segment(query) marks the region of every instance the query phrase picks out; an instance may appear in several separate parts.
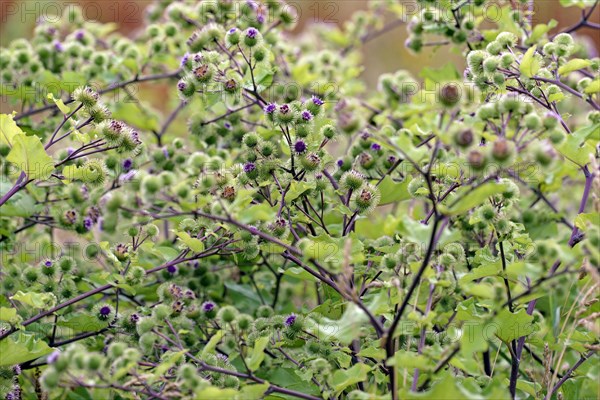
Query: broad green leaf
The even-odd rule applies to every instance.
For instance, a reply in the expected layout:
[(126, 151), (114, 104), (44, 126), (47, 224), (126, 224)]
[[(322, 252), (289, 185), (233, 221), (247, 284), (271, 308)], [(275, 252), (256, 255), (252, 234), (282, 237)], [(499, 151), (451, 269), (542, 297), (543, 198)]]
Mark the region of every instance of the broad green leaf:
[(592, 64), (591, 60), (577, 59), (572, 59), (562, 66), (558, 68), (558, 71), (559, 75), (565, 75), (571, 72), (579, 70), (586, 68)]
[(526, 39), (526, 44), (530, 45), (536, 43), (538, 39), (539, 39), (545, 34), (558, 25), (558, 22), (553, 19), (547, 24), (539, 24), (535, 26), (530, 36)]
[(50, 353), (53, 351), (44, 341), (35, 339), (34, 335), (22, 333), (16, 333), (0, 341), (0, 367), (6, 366), (10, 366), (23, 363), (41, 357)]
[(318, 323), (311, 320), (306, 321), (313, 334), (321, 340), (331, 340), (331, 338), (335, 338), (342, 344), (346, 345), (350, 343), (360, 335), (361, 329), (365, 327), (368, 323), (368, 317), (365, 312), (353, 303), (349, 303), (343, 314), (339, 320), (333, 320), (326, 318), (322, 318)]
[(499, 272), (501, 267), (500, 265), (500, 261), (485, 265), (479, 267), (474, 269), (460, 278), (460, 283), (467, 283), (484, 277), (491, 276), (495, 276)]
[(408, 179), (401, 183), (394, 182), (392, 178), (388, 174), (384, 179), (378, 187), (381, 194), (381, 198), (379, 206), (397, 202), (409, 199), (411, 197), (407, 189), (409, 181)]
[(39, 137), (35, 136), (26, 136), (24, 134), (13, 136), (13, 147), (5, 160), (15, 165), (27, 174), (28, 179), (48, 179), (54, 169), (54, 161), (46, 152)]
[(567, 159), (580, 166), (586, 165), (590, 159), (590, 154), (595, 153), (595, 148), (591, 144), (587, 143), (588, 138), (593, 137), (593, 135), (598, 135), (598, 131), (600, 128), (600, 124), (595, 124), (580, 129), (572, 134), (568, 135), (566, 139), (560, 144), (556, 146), (556, 149)]
[(0, 114), (0, 144), (5, 145), (12, 148), (13, 144), (14, 137), (18, 135), (24, 135), (23, 131), (19, 128), (13, 118), (13, 115), (5, 114)]
[(527, 77), (531, 78), (537, 73), (541, 66), (539, 60), (535, 57), (535, 53), (537, 46), (533, 45), (535, 46), (529, 48), (522, 58), (520, 65), (520, 72)]
[[(361, 241), (352, 235), (345, 237), (337, 238), (333, 238), (326, 234), (309, 238), (303, 238), (299, 245), (303, 253), (305, 259), (309, 260), (312, 259), (325, 263), (331, 272), (339, 272), (346, 261), (349, 262), (360, 262), (364, 261), (363, 245)], [(346, 253), (345, 249), (349, 250)]]
[(287, 203), (291, 202), (300, 196), (308, 190), (315, 188), (316, 184), (315, 182), (299, 182), (295, 180), (291, 182), (290, 187), (287, 192), (285, 196), (285, 200)]
[(161, 361), (157, 368), (154, 370), (154, 374), (150, 375), (149, 381), (152, 382), (163, 375), (174, 365), (182, 358), (187, 351), (185, 349), (178, 352), (172, 353), (166, 353), (161, 357)]
[(595, 0), (559, 0), (562, 7), (567, 7), (575, 6), (581, 9), (593, 6), (595, 2)]
[(363, 381), (367, 380), (367, 374), (372, 368), (362, 363), (358, 363), (349, 369), (345, 370), (338, 370), (334, 373), (333, 378), (333, 382), (334, 388), (336, 395), (340, 393), (348, 387), (357, 383)]
[(9, 322), (14, 320), (17, 316), (17, 310), (14, 308), (12, 308), (0, 307), (0, 321), (7, 321)]
[(507, 189), (507, 185), (491, 182), (487, 182), (473, 190), (464, 194), (459, 201), (454, 203), (448, 208), (442, 206), (442, 212), (448, 215), (457, 215), (470, 210), (482, 204), (491, 196), (501, 193)]
[(600, 93), (600, 79), (597, 79), (593, 81), (584, 89), (584, 93), (589, 94), (595, 94)]
[(270, 387), (269, 383), (265, 383), (261, 384), (249, 384), (244, 386), (240, 389), (240, 393), (236, 396), (236, 400), (262, 400), (264, 397), (266, 392)]
[(213, 353), (215, 349), (218, 344), (222, 339), (224, 335), (224, 331), (217, 331), (211, 338), (202, 351), (202, 356), (204, 357), (208, 355)]
[[(44, 206), (40, 204), (36, 205), (34, 198), (25, 191), (19, 191), (12, 196), (6, 203), (1, 206), (0, 211), (0, 216), (5, 217), (29, 217)], [(4, 180), (0, 180), (0, 196), (1, 196), (8, 192), (13, 186), (13, 184)]]
[(259, 367), (265, 357), (264, 351), (270, 339), (269, 337), (261, 337), (255, 341), (254, 349), (253, 347), (250, 358), (246, 361), (248, 368), (252, 371), (256, 371)]
[(192, 238), (188, 233), (181, 231), (174, 232), (190, 249), (196, 253), (198, 253), (203, 252), (205, 248), (204, 244), (200, 239), (196, 238)]
[(60, 99), (56, 99), (52, 93), (48, 93), (47, 98), (55, 103), (56, 105), (63, 114), (66, 115), (70, 113), (70, 108), (64, 104), (63, 100), (59, 98)]
[(57, 324), (62, 327), (68, 328), (74, 332), (90, 332), (97, 331), (108, 326), (108, 322), (99, 320), (96, 316), (85, 314), (77, 314), (72, 316), (65, 320), (59, 320)]
[(210, 386), (205, 388), (203, 387), (195, 393), (195, 400), (236, 400), (238, 395), (238, 391), (234, 389), (222, 389), (218, 387), (214, 386)]
[(414, 352), (403, 350), (398, 350), (394, 355), (394, 357), (389, 360), (385, 365), (392, 366), (396, 366), (402, 368), (417, 368), (425, 370), (429, 369), (433, 369), (435, 366), (426, 356), (417, 354)]
[(533, 328), (532, 324), (533, 320), (532, 316), (528, 315), (524, 309), (522, 309), (512, 314), (508, 309), (504, 308), (497, 316), (494, 320), (492, 325), (495, 329), (495, 335), (506, 343), (508, 343), (523, 336), (527, 336), (533, 332)]
[(577, 216), (574, 221), (576, 227), (585, 232), (588, 230), (588, 224), (594, 225), (599, 228), (600, 224), (600, 213), (582, 213)]
[(38, 309), (49, 309), (55, 306), (57, 301), (56, 296), (51, 293), (41, 293), (31, 292), (25, 293), (19, 290), (16, 294), (10, 297), (11, 300), (15, 300)]
[(263, 203), (255, 205), (243, 209), (239, 212), (238, 217), (239, 221), (246, 224), (253, 223), (257, 221), (271, 221), (275, 218), (276, 214), (276, 210), (267, 203)]

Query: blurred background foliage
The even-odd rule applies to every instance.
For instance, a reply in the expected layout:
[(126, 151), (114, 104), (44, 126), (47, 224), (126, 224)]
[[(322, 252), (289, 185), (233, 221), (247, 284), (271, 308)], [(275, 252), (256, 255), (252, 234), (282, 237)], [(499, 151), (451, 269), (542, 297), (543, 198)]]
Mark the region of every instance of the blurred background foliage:
[[(82, 7), (84, 18), (115, 24), (115, 29), (126, 35), (135, 37), (143, 23), (145, 10), (154, 0), (119, 0), (115, 1), (97, 0), (2, 0), (0, 7), (0, 46), (6, 46), (13, 38), (30, 38), (37, 19), (41, 17), (52, 18), (53, 15), (77, 4)], [(407, 35), (406, 25), (402, 24), (366, 44), (363, 49), (364, 59), (363, 77), (368, 86), (375, 87), (379, 76), (384, 73), (404, 69), (417, 76), (424, 65), (435, 67), (451, 62), (455, 64), (459, 70), (463, 69), (464, 57), (452, 53), (448, 46), (426, 48), (418, 55), (410, 53), (404, 45)], [(343, 24), (355, 11), (367, 9), (369, 1), (382, 1), (378, 0), (291, 0), (286, 2), (299, 11), (298, 22), (293, 34), (300, 35), (314, 23)], [(556, 31), (576, 23), (580, 17), (581, 11), (578, 7), (560, 8), (561, 0), (533, 0), (535, 15), (534, 23), (546, 22), (554, 18), (558, 23)], [(600, 46), (600, 34), (590, 29), (581, 29), (578, 34), (588, 36), (592, 50), (591, 56), (597, 56), (597, 50)], [(600, 7), (598, 6), (589, 20), (593, 22), (600, 22)], [(417, 2), (409, 0), (399, 1), (409, 9)], [(563, 4), (570, 0), (562, 0)]]

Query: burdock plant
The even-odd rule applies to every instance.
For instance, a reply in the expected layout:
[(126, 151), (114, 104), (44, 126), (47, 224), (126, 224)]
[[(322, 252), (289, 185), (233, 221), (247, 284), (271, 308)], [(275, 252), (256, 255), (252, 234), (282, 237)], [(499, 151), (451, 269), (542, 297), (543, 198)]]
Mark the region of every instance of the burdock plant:
[[(299, 10), (280, 1), (183, 1), (156, 1), (147, 8), (147, 26), (131, 37), (112, 32), (111, 27), (86, 20), (75, 7), (60, 18), (40, 20), (31, 39), (16, 39), (0, 52), (2, 102), (16, 111), (0, 115), (0, 399), (66, 398), (121, 399), (454, 399), (595, 398), (598, 391), (598, 317), (600, 210), (599, 196), (600, 58), (579, 28), (599, 29), (591, 19), (598, 1), (560, 1), (566, 6), (582, 8), (580, 22), (563, 29), (534, 15), (533, 1), (417, 1), (418, 11), (390, 2), (374, 2), (339, 27), (316, 26), (291, 36)], [(434, 46), (463, 56), (465, 70), (451, 64), (426, 67), (417, 79), (404, 70), (386, 72), (372, 90), (362, 81), (361, 46), (404, 23), (410, 33), (406, 45), (413, 53)]]

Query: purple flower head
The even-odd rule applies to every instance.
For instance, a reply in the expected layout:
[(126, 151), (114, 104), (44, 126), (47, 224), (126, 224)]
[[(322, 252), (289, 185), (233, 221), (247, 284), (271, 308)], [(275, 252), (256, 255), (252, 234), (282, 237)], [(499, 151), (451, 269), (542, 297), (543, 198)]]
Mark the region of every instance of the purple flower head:
[(100, 315), (104, 317), (108, 316), (111, 312), (111, 308), (108, 306), (102, 306), (99, 311)]
[(287, 104), (283, 104), (285, 105), (280, 106), (279, 111), (283, 114), (287, 114), (291, 111), (289, 105)]
[(85, 32), (82, 30), (80, 30), (76, 32), (75, 36), (76, 40), (77, 40), (81, 41), (84, 37), (85, 36)]
[(226, 122), (225, 121), (224, 126), (227, 130), (231, 130), (232, 129), (232, 125), (228, 122)]
[(136, 170), (131, 170), (126, 173), (127, 174), (121, 175), (120, 180), (123, 182), (131, 181), (134, 177), (137, 172)]
[(56, 350), (50, 354), (47, 358), (47, 360), (48, 364), (52, 364), (55, 363), (60, 355), (61, 352), (58, 350)]
[(54, 44), (54, 46), (55, 50), (59, 52), (63, 52), (64, 50), (64, 46), (59, 41), (55, 41)]
[(179, 83), (178, 81), (177, 87), (179, 91), (183, 91), (187, 88), (187, 84), (185, 82), (181, 81)]
[(306, 151), (307, 147), (306, 143), (302, 140), (298, 140), (294, 145), (294, 151), (299, 154), (303, 153)]
[(381, 145), (380, 145), (377, 143), (372, 143), (371, 148), (372, 150), (377, 151), (381, 150)]
[(261, 24), (263, 24), (265, 21), (265, 16), (263, 12), (259, 12), (257, 15), (257, 22)]
[(294, 315), (293, 313), (286, 317), (286, 318), (284, 322), (285, 325), (289, 327), (295, 323), (297, 318), (295, 314)]
[(252, 0), (247, 0), (246, 3), (248, 6), (254, 10), (256, 10), (258, 7), (258, 5), (256, 1)]
[(304, 110), (301, 114), (301, 116), (304, 121), (308, 121), (312, 120), (313, 116), (311, 112), (307, 110)]
[(47, 260), (44, 262), (44, 266), (49, 268), (53, 266), (53, 262), (51, 260)]
[(233, 27), (235, 28), (231, 28), (228, 32), (229, 34), (233, 34), (237, 32), (237, 28)]
[(75, 150), (71, 147), (68, 147), (66, 151), (67, 151), (67, 155), (70, 156), (74, 151)]
[(271, 103), (264, 107), (264, 112), (267, 114), (271, 114), (275, 112), (277, 108), (277, 105), (273, 103)]
[(122, 166), (126, 173), (128, 171), (132, 168), (133, 165), (133, 161), (132, 160), (128, 158), (123, 161)]
[(198, 63), (202, 61), (203, 57), (204, 56), (200, 53), (196, 53), (194, 56), (194, 62)]
[(390, 164), (394, 164), (396, 161), (396, 157), (394, 156), (390, 156), (389, 158), (388, 156), (388, 161)]
[(312, 96), (311, 101), (312, 99), (313, 104), (317, 105), (318, 106), (322, 106), (324, 103), (324, 101), (320, 98), (316, 96)]
[(246, 163), (243, 168), (244, 170), (244, 172), (248, 173), (254, 171), (256, 168), (255, 164), (250, 162), (248, 163)]
[(255, 39), (259, 33), (257, 29), (251, 27), (251, 28), (248, 29), (246, 33), (246, 36), (251, 39)]
[(181, 61), (181, 67), (183, 67), (189, 60), (189, 53), (186, 52), (182, 58)]
[(338, 161), (337, 159), (337, 163), (338, 167), (342, 167), (344, 163), (343, 159), (339, 159)]
[(213, 302), (207, 301), (202, 304), (202, 309), (204, 312), (208, 312), (212, 311), (215, 307), (215, 305)]
[(361, 139), (366, 140), (371, 136), (368, 132), (363, 132), (361, 136)]
[(223, 361), (227, 361), (228, 360), (228, 356), (220, 353), (219, 352), (216, 356), (216, 358), (217, 358)]
[(176, 266), (172, 265), (169, 265), (167, 268), (167, 272), (171, 274), (175, 274), (177, 271), (177, 270)]
[(84, 217), (83, 221), (83, 225), (84, 227), (87, 231), (91, 230), (92, 227), (94, 223), (92, 219), (89, 217)]
[(166, 157), (164, 158), (169, 158), (169, 152), (167, 148), (165, 147), (163, 147), (162, 149), (163, 155)]
[(135, 324), (135, 323), (139, 322), (140, 318), (140, 316), (138, 314), (134, 313), (130, 315), (130, 322)]

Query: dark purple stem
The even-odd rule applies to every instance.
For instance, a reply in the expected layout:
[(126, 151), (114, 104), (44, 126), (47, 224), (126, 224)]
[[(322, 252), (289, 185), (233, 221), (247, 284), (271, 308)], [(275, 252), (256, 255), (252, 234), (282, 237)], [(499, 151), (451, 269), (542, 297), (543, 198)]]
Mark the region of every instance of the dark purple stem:
[[(583, 169), (584, 174), (586, 178), (583, 196), (582, 197), (578, 212), (579, 215), (584, 212), (589, 196), (594, 177), (594, 175), (589, 170), (586, 165)], [(581, 240), (582, 234), (576, 226), (574, 226), (571, 236), (569, 240), (569, 246), (573, 247)]]

